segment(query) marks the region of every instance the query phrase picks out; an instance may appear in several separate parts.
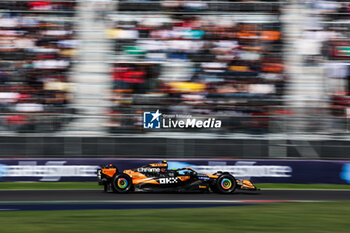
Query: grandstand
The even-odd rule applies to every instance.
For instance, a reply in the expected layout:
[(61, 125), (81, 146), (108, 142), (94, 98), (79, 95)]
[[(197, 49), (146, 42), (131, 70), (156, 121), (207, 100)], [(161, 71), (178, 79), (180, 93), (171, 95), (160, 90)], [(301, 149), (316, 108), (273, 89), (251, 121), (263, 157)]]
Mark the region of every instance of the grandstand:
[[(281, 3), (272, 3), (260, 2), (256, 4), (236, 2), (201, 1), (179, 2), (159, 1), (134, 7), (135, 1), (120, 1), (116, 12), (110, 15), (112, 28), (108, 31), (108, 35), (115, 45), (115, 61), (112, 73), (114, 105), (111, 112), (113, 116), (109, 124), (111, 133), (140, 130), (141, 126), (138, 112), (160, 109), (162, 113), (170, 114), (181, 113), (196, 116), (209, 116), (222, 119), (224, 127), (223, 132), (268, 133), (271, 117), (277, 106), (281, 105), (281, 98), (286, 77), (283, 72), (281, 23), (279, 19)], [(119, 115), (128, 114), (126, 118)]]
[(69, 106), (71, 100), (72, 88), (69, 72), (72, 66), (74, 57), (77, 51), (77, 42), (75, 35), (73, 18), (75, 14), (75, 8), (76, 2), (72, 1), (63, 2), (27, 1), (2, 1), (1, 6), (1, 15), (0, 19), (1, 35), (0, 63), (1, 67), (1, 127), (6, 131), (20, 133), (32, 133), (55, 132), (70, 121), (70, 117), (65, 117), (74, 113), (74, 109)]
[[(0, 70), (1, 136), (21, 137), (30, 144), (37, 140), (44, 144), (58, 137), (66, 151), (62, 154), (84, 154), (96, 148), (116, 143), (117, 138), (165, 138), (176, 141), (176, 146), (168, 145), (161, 151), (175, 151), (168, 154), (186, 155), (188, 139), (211, 139), (210, 145), (215, 145), (215, 139), (246, 140), (246, 154), (253, 153), (249, 145), (255, 144), (258, 156), (289, 156), (288, 146), (294, 147), (302, 145), (308, 149), (296, 153), (319, 155), (323, 144), (304, 143), (303, 139), (323, 140), (348, 139), (348, 97), (349, 89), (348, 40), (348, 3), (341, 1), (315, 1), (305, 4), (294, 1), (133, 1), (126, 0), (113, 1), (3, 1), (0, 5)], [(142, 112), (158, 110), (165, 114), (188, 114), (200, 118), (212, 117), (223, 121), (222, 129), (183, 130), (144, 130), (142, 126)], [(107, 150), (110, 155), (117, 152), (115, 148)], [(78, 149), (73, 153), (68, 152), (76, 145)], [(101, 153), (99, 148), (91, 155)], [(40, 154), (47, 150), (42, 146)], [(142, 145), (146, 142), (136, 141)]]

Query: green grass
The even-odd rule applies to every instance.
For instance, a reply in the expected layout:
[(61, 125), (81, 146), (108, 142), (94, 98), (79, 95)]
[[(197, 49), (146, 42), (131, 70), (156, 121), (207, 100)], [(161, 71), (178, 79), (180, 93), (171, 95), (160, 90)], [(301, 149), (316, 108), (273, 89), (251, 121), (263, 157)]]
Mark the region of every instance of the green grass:
[[(0, 182), (0, 190), (9, 189), (102, 189), (102, 186), (100, 186), (95, 182)], [(295, 189), (350, 189), (350, 185), (339, 185), (317, 184), (257, 184), (257, 187), (262, 189), (267, 188), (286, 189), (290, 188)]]
[(2, 190), (7, 189), (5, 190), (14, 189), (102, 189), (102, 186), (99, 186), (97, 182), (0, 182), (0, 190)]
[(226, 232), (257, 232), (282, 233), (296, 232), (319, 233), (330, 232), (335, 233), (349, 232), (350, 226), (349, 215), (350, 217), (350, 202), (323, 202), (319, 203), (299, 203), (277, 204), (211, 208), (175, 209), (156, 209), (122, 210), (46, 211), (8, 211), (0, 212), (0, 220), (1, 232), (12, 233), (63, 233), (98, 232), (109, 233), (164, 232), (168, 233), (179, 232), (183, 233), (194, 232), (198, 233), (215, 232), (225, 233)]

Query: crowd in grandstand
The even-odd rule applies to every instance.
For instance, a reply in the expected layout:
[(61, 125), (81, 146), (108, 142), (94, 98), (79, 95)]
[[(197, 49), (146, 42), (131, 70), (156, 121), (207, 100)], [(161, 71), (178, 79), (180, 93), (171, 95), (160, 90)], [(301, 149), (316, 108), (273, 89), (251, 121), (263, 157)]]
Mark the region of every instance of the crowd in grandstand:
[[(114, 83), (113, 88), (115, 95), (115, 106), (112, 113), (135, 113), (146, 109), (150, 110), (158, 106), (165, 113), (174, 113), (185, 112), (193, 115), (202, 114), (222, 118), (225, 122), (226, 130), (253, 132), (268, 132), (268, 117), (271, 113), (270, 107), (278, 103), (275, 99), (282, 94), (285, 77), (283, 73), (283, 66), (281, 56), (282, 39), (279, 22), (262, 15), (266, 22), (259, 20), (248, 23), (233, 14), (223, 16), (217, 15), (175, 14), (160, 14), (150, 16), (146, 15), (132, 16), (123, 15), (114, 21), (114, 27), (107, 32), (109, 38), (114, 39), (116, 53), (123, 62), (116, 64), (112, 74)], [(127, 125), (121, 122), (122, 117), (118, 116), (114, 118), (116, 128)], [(140, 125), (138, 117), (134, 123), (129, 121), (138, 127)], [(140, 103), (140, 94), (143, 99)]]
[[(281, 8), (285, 2), (281, 1), (185, 1), (121, 0), (114, 3), (107, 1), (95, 1), (95, 9), (109, 28), (105, 34), (114, 45), (114, 58), (115, 62), (111, 71), (113, 92), (110, 127), (110, 132), (121, 132), (124, 128), (133, 130), (142, 128), (140, 113), (144, 111), (159, 109), (165, 114), (184, 113), (193, 115), (218, 117), (223, 121), (224, 129), (233, 132), (269, 132), (269, 126), (274, 114), (284, 112), (279, 109), (282, 103), (285, 86), (288, 81), (282, 56), (283, 40), (283, 26), (280, 20)], [(73, 26), (74, 20), (66, 20), (75, 16), (76, 1), (21, 1), (2, 1), (0, 5), (0, 127), (22, 132), (37, 132), (58, 130), (65, 121), (62, 114), (73, 111), (68, 106), (72, 95), (69, 74), (78, 44)], [(298, 52), (303, 55), (305, 66), (322, 66), (326, 77), (325, 88), (329, 94), (330, 114), (336, 117), (343, 118), (349, 115), (350, 66), (348, 61), (350, 54), (349, 32), (350, 4), (345, 1), (328, 0), (315, 0), (306, 2), (305, 6), (311, 9), (305, 19)]]
[(121, 11), (156, 11), (179, 12), (198, 12), (211, 11), (216, 13), (219, 12), (230, 12), (234, 11), (239, 12), (251, 12), (256, 11), (273, 12), (277, 12), (280, 10), (279, 5), (280, 1), (276, 0), (260, 0), (256, 1), (248, 0), (234, 0), (228, 1), (206, 0), (141, 0), (137, 1), (133, 0), (119, 0), (118, 3), (118, 10)]
[(333, 125), (331, 131), (340, 132), (345, 132), (346, 128), (346, 119), (350, 114), (349, 110), (350, 100), (349, 94), (350, 86), (350, 65), (349, 61), (350, 55), (350, 45), (349, 41), (350, 37), (349, 31), (350, 27), (350, 3), (345, 1), (313, 1), (310, 6), (313, 11), (309, 21), (313, 23), (304, 28), (305, 32), (309, 40), (309, 44), (316, 45), (316, 49), (313, 56), (312, 56), (317, 63), (321, 63), (325, 71), (326, 82), (326, 91), (329, 95), (330, 113), (333, 118)]
[(17, 0), (3, 0), (0, 5), (0, 9), (3, 10), (24, 11), (74, 11), (76, 5), (76, 1), (74, 0), (58, 1), (41, 1), (31, 0), (27, 1), (23, 0), (15, 1)]
[[(76, 52), (77, 42), (72, 22), (61, 20), (53, 19), (48, 15), (38, 15), (34, 13), (4, 11), (0, 16), (0, 96), (1, 116), (0, 123), (2, 127), (19, 132), (45, 132), (59, 129), (66, 120), (61, 114), (72, 111), (66, 106), (71, 96), (70, 92), (71, 86), (69, 81), (68, 72), (72, 64), (72, 59)], [(50, 3), (49, 1), (32, 1), (28, 2), (20, 1), (11, 1), (6, 4), (0, 4), (2, 9), (19, 10), (25, 9), (32, 10), (47, 10), (72, 9), (72, 2), (67, 3), (61, 2)]]

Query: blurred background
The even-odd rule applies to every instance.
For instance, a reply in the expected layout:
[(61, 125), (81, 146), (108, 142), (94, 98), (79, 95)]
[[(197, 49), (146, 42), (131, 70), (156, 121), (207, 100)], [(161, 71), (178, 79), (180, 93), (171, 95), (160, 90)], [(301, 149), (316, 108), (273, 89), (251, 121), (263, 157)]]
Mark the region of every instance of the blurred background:
[[(5, 1), (0, 1), (0, 157), (116, 157), (148, 157), (195, 158), (199, 157), (280, 158), (322, 159), (335, 158), (349, 158), (350, 74), (349, 70), (350, 44), (350, 2), (338, 0), (288, 1), (267, 0), (255, 1), (244, 0), (226, 1), (180, 1), (126, 0)], [(222, 129), (146, 130), (142, 129), (142, 112), (158, 110), (164, 114), (189, 114), (196, 117), (211, 117), (222, 120)]]

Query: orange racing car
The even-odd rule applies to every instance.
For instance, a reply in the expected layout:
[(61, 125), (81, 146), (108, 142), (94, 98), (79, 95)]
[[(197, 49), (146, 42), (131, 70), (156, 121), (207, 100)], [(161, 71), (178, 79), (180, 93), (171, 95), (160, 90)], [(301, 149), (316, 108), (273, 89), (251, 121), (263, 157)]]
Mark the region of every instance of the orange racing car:
[(134, 169), (119, 171), (117, 167), (111, 164), (102, 166), (102, 168), (97, 170), (98, 180), (99, 184), (104, 186), (104, 191), (109, 192), (124, 193), (133, 191), (154, 192), (214, 192), (227, 194), (233, 192), (237, 189), (244, 190), (259, 190), (248, 180), (241, 180), (235, 179), (229, 172), (221, 172), (219, 171), (211, 175), (197, 172), (193, 168), (188, 167), (177, 169), (168, 169), (168, 165), (166, 161), (162, 161), (161, 163), (153, 163)]

